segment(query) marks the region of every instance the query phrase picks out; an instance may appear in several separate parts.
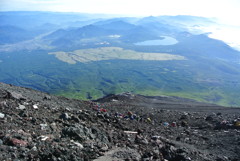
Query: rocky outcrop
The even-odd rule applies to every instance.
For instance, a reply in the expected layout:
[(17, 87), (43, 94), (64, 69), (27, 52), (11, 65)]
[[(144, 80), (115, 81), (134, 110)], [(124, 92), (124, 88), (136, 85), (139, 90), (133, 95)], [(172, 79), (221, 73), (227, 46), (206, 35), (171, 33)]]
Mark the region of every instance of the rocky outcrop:
[(240, 142), (239, 128), (240, 124), (240, 109), (223, 107), (185, 100), (180, 98), (160, 97), (147, 97), (126, 93), (115, 95), (110, 95), (102, 99), (95, 101), (87, 101), (75, 100), (62, 97), (53, 96), (37, 91), (25, 88), (17, 87), (0, 83), (0, 160), (76, 160), (94, 160), (98, 161), (109, 160), (135, 160), (184, 161), (188, 160), (203, 161), (239, 160)]

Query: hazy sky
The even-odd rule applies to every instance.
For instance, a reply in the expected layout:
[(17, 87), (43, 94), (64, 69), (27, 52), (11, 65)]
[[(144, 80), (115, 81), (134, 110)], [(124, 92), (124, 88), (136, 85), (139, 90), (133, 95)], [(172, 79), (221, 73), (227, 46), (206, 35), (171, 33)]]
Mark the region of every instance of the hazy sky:
[(42, 11), (50, 11), (73, 12), (98, 13), (117, 14), (131, 15), (134, 16), (138, 15), (142, 16), (157, 15), (189, 15), (209, 17), (217, 17), (222, 19), (226, 21), (236, 22), (240, 13), (240, 0), (0, 0), (0, 10), (3, 11)]
[(212, 32), (211, 37), (223, 40), (232, 46), (240, 50), (240, 37), (238, 36), (240, 33), (240, 22), (239, 18), (240, 14), (240, 0), (0, 0), (0, 11), (47, 11), (70, 12), (93, 13), (97, 13), (114, 14), (128, 16), (144, 16), (175, 15), (188, 15), (208, 17), (215, 17), (219, 19), (224, 24), (228, 24), (228, 26), (219, 26), (203, 29), (207, 32)]

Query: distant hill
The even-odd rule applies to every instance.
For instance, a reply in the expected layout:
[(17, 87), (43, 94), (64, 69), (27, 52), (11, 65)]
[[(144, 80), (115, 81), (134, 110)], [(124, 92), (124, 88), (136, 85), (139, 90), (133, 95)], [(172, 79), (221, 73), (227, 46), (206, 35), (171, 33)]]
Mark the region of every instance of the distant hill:
[(28, 31), (18, 27), (12, 26), (0, 26), (0, 45), (5, 44), (9, 44), (23, 41), (28, 40), (34, 38), (35, 35), (36, 37), (36, 34), (34, 34)]
[(133, 29), (137, 26), (126, 22), (122, 20), (118, 20), (120, 21), (115, 21), (107, 23), (101, 24), (97, 23), (93, 24), (96, 25), (102, 28), (112, 30), (122, 31), (126, 31), (132, 29)]

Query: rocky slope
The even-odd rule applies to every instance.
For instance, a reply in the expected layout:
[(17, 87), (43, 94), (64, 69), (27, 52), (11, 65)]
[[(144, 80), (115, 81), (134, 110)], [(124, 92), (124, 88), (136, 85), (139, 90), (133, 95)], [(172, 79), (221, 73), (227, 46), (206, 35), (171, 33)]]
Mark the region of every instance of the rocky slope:
[(44, 161), (49, 160), (94, 160), (98, 161), (113, 160), (139, 160), (180, 161), (190, 160), (199, 161), (223, 161), (227, 160), (238, 161), (240, 157), (240, 108), (222, 107), (209, 104), (201, 103), (190, 100), (174, 97), (148, 97), (126, 93), (115, 95), (110, 95), (104, 98), (94, 101), (84, 101), (52, 96), (41, 92), (0, 83), (0, 160), (40, 160)]

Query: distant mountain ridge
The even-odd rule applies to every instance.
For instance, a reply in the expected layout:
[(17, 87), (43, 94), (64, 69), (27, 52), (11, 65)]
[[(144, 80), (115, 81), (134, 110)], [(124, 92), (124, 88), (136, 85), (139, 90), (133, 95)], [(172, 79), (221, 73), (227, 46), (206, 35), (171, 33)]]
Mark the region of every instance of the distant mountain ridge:
[[(29, 87), (54, 94), (83, 99), (96, 99), (112, 93), (120, 93), (128, 91), (139, 94), (156, 96), (161, 95), (178, 96), (222, 105), (235, 106), (239, 106), (238, 92), (240, 89), (240, 52), (234, 49), (221, 40), (210, 38), (206, 32), (200, 30), (203, 27), (219, 24), (213, 19), (191, 16), (171, 16), (145, 17), (141, 18), (137, 17), (126, 17), (110, 18), (106, 15), (98, 15), (71, 13), (27, 12), (0, 12), (0, 17), (3, 27), (0, 33), (1, 38), (0, 41), (0, 81), (21, 86)], [(158, 57), (162, 53), (184, 57), (184, 62), (178, 59), (162, 61)], [(123, 53), (113, 52), (107, 53), (105, 49), (115, 49), (122, 49)], [(155, 59), (146, 58), (150, 53), (159, 54)], [(126, 56), (126, 51), (132, 51), (130, 56)], [(174, 40), (174, 43), (164, 42)], [(47, 53), (56, 53), (50, 55)], [(147, 53), (142, 55), (138, 53)], [(8, 28), (9, 25), (13, 26)]]

